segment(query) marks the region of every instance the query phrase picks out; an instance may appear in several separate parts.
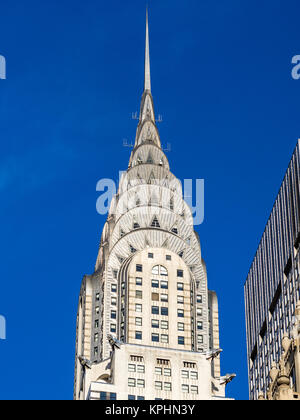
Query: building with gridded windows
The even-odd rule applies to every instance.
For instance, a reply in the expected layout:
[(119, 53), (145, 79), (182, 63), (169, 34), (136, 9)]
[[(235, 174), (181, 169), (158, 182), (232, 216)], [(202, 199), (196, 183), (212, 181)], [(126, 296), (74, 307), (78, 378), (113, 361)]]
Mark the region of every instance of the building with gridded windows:
[[(247, 340), (249, 380), (250, 399), (258, 399), (259, 395), (265, 398), (271, 385), (270, 370), (280, 362), (282, 354), (282, 338), (292, 337), (292, 333), (295, 328), (295, 316), (297, 304), (300, 298), (299, 294), (300, 280), (299, 276), (300, 268), (300, 255), (299, 251), (300, 237), (300, 198), (299, 181), (300, 141), (298, 141), (289, 166), (282, 184), (250, 270), (244, 287), (245, 297)], [(300, 373), (298, 370), (298, 386), (296, 379), (296, 365), (291, 362), (288, 374), (290, 376), (291, 388), (296, 392), (300, 392)]]
[(155, 117), (150, 76), (149, 35), (147, 18), (146, 31), (145, 82), (135, 143), (130, 159), (128, 170), (123, 174), (117, 195), (113, 198), (107, 221), (104, 227), (94, 274), (84, 276), (78, 306), (74, 396), (75, 400), (153, 400), (165, 399), (174, 400), (225, 399), (225, 387), (235, 375), (228, 375), (221, 377), (220, 368), (218, 305), (216, 294), (207, 288), (207, 276), (205, 264), (202, 258), (199, 238), (194, 230), (192, 212), (184, 200), (180, 181), (170, 172), (168, 159), (162, 149)]

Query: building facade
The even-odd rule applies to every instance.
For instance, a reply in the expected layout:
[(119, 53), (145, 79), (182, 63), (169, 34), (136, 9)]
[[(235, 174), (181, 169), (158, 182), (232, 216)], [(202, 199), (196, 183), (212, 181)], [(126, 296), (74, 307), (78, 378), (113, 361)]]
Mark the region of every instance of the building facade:
[[(300, 280), (299, 276), (300, 264), (299, 244), (300, 240), (300, 196), (299, 181), (300, 141), (298, 141), (290, 163), (282, 184), (250, 270), (244, 287), (245, 299), (248, 361), (250, 399), (258, 399), (259, 395), (266, 395), (271, 382), (269, 374), (274, 364), (278, 365), (281, 359), (282, 353), (281, 341), (286, 336), (291, 337), (295, 324), (295, 317), (296, 305), (300, 298), (299, 294)], [(299, 390), (295, 382), (295, 375), (293, 369), (290, 373), (291, 388)]]
[(206, 268), (202, 258), (199, 238), (194, 229), (192, 212), (184, 200), (181, 183), (170, 171), (169, 162), (162, 148), (155, 117), (153, 99), (151, 91), (148, 18), (147, 16), (145, 63), (145, 80), (135, 144), (131, 155), (128, 169), (121, 178), (118, 192), (112, 201), (107, 221), (104, 227), (94, 274), (83, 277), (78, 306), (74, 396), (75, 400), (100, 399), (120, 400), (137, 399), (153, 400), (158, 399), (221, 399), (225, 397), (225, 386), (235, 375), (221, 377), (220, 370), (218, 303), (216, 294), (208, 290)]

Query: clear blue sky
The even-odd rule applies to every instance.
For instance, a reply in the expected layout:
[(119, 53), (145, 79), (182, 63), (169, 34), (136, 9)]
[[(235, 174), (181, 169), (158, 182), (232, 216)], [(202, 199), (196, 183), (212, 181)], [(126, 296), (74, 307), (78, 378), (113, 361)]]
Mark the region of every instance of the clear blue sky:
[[(139, 108), (143, 84), (145, 1), (59, 0), (27, 1), (3, 0), (0, 6), (0, 53), (7, 58), (7, 81), (0, 80), (0, 175), (1, 265), (0, 313), (7, 318), (7, 341), (0, 341), (0, 398), (43, 399), (72, 399), (76, 309), (82, 275), (93, 271), (104, 218), (96, 213), (96, 183), (101, 177), (117, 178), (118, 171), (127, 168), (130, 150), (122, 147), (122, 139), (134, 140), (136, 124), (129, 116)], [(172, 152), (168, 155), (172, 171), (180, 178), (204, 178), (206, 183), (205, 222), (198, 229), (208, 270), (209, 287), (217, 291), (219, 298), (223, 373), (236, 372), (238, 376), (227, 388), (228, 395), (238, 399), (248, 399), (243, 290), (243, 284), (300, 132), (299, 106), (300, 82), (291, 78), (291, 58), (300, 52), (299, 1), (258, 0), (150, 0), (152, 86), (156, 109), (164, 118), (160, 131), (163, 143), (172, 142)]]

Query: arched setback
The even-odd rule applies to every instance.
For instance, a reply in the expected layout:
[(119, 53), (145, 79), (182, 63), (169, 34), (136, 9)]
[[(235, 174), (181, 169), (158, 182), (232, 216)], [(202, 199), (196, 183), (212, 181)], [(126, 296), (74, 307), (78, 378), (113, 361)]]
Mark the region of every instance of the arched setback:
[[(191, 293), (193, 288), (191, 274), (185, 262), (176, 254), (167, 249), (150, 247), (137, 253), (132, 259), (128, 268), (127, 288), (127, 312), (125, 318), (124, 328), (121, 334), (126, 343), (192, 351), (192, 317), (193, 311)], [(165, 269), (152, 271), (155, 266), (161, 266), (166, 269), (168, 275), (165, 275)]]

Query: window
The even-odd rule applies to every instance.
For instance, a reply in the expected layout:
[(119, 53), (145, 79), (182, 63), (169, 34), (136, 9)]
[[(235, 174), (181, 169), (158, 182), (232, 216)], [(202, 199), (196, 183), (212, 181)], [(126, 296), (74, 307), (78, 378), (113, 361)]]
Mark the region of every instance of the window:
[(159, 288), (159, 281), (157, 280), (152, 280), (152, 287), (155, 288)]
[(141, 313), (142, 311), (142, 305), (140, 304), (136, 304), (135, 308), (137, 309), (135, 309), (136, 311), (137, 312)]
[(190, 378), (194, 380), (198, 380), (198, 372), (196, 371), (191, 371), (190, 374)]
[(116, 279), (117, 279), (118, 273), (117, 269), (116, 271), (115, 269), (113, 272), (113, 278)]
[(136, 285), (138, 286), (142, 286), (142, 278), (138, 277), (136, 279)]
[(184, 296), (177, 296), (177, 303), (180, 304), (184, 304)]
[(116, 319), (116, 311), (111, 311), (111, 319)]
[(145, 400), (145, 397), (141, 396), (139, 396), (138, 395), (137, 400)]
[(161, 281), (161, 288), (164, 289), (168, 289), (168, 281)]
[(161, 329), (166, 329), (166, 331), (169, 327), (169, 325), (168, 321), (161, 321)]
[(140, 388), (145, 388), (145, 380), (143, 379), (138, 379), (137, 382), (137, 387)]
[(151, 227), (160, 228), (160, 225), (156, 216), (155, 216), (151, 224)]
[(94, 336), (94, 341), (97, 342), (98, 342), (99, 338), (99, 334), (97, 333), (95, 333)]
[(107, 393), (105, 392), (100, 392), (100, 400), (107, 400)]
[(202, 316), (203, 313), (202, 308), (197, 308), (197, 316)]
[(133, 395), (128, 395), (128, 400), (135, 400), (135, 396)]
[(157, 315), (159, 315), (159, 307), (155, 306), (152, 306), (152, 314)]
[(171, 369), (167, 368), (165, 368), (164, 371), (164, 376), (171, 377)]
[(154, 266), (152, 270), (152, 274), (156, 275), (167, 276), (168, 276), (168, 274), (167, 270), (164, 266), (158, 265), (156, 266)]
[(162, 373), (162, 368), (159, 367), (155, 367), (155, 373), (156, 375), (160, 375), (161, 377)]
[(143, 365), (138, 365), (137, 368), (137, 373), (145, 373), (145, 366)]
[(110, 400), (116, 400), (117, 398), (117, 394), (115, 393), (110, 393)]
[(164, 307), (162, 307), (161, 310), (161, 315), (164, 316), (168, 316), (168, 308)]
[(95, 328), (99, 328), (99, 320), (95, 320), (94, 328), (95, 326)]
[(136, 372), (136, 365), (134, 364), (128, 364), (128, 372)]
[(139, 223), (135, 222), (133, 224), (133, 229), (139, 229), (140, 227)]
[(116, 293), (117, 291), (117, 285), (116, 284), (112, 284), (111, 287), (111, 291), (112, 293)]
[(95, 309), (96, 314), (99, 314), (100, 313), (100, 309), (101, 308), (97, 307)]
[(159, 342), (159, 334), (152, 334), (152, 342)]
[(191, 393), (196, 394), (198, 394), (198, 386), (193, 386), (192, 384), (191, 389)]
[(142, 291), (140, 290), (136, 290), (136, 297), (135, 295), (136, 299), (142, 299), (143, 295), (142, 296)]
[(133, 378), (129, 378), (128, 381), (128, 386), (131, 387), (136, 387), (136, 380)]
[(172, 384), (167, 382), (165, 383), (164, 384), (164, 390), (167, 391), (172, 391)]
[(203, 344), (203, 336), (202, 335), (198, 335), (198, 344)]
[(140, 331), (136, 331), (135, 335), (135, 339), (138, 340), (142, 340), (142, 332)]
[(157, 293), (152, 293), (152, 301), (159, 301), (159, 294)]
[(182, 283), (177, 283), (177, 290), (179, 291), (183, 291), (184, 289), (184, 284)]
[(202, 295), (197, 295), (197, 303), (202, 303)]
[(178, 344), (180, 345), (184, 345), (185, 343), (185, 338), (183, 336), (179, 336), (178, 339)]
[(177, 277), (183, 278), (183, 270), (177, 270)]
[(152, 320), (152, 325), (151, 323), (152, 327), (153, 328), (159, 328), (159, 321), (157, 320)]
[(110, 327), (110, 332), (115, 333), (116, 331), (116, 324), (111, 324)]
[(162, 382), (158, 381), (156, 381), (155, 384), (155, 389), (158, 390), (162, 390)]
[(197, 329), (199, 330), (203, 330), (203, 322), (202, 321), (198, 321), (197, 324)]
[(168, 343), (169, 341), (169, 336), (167, 335), (162, 334), (161, 337), (161, 343)]
[(168, 295), (166, 294), (161, 294), (161, 302), (168, 302)]
[(138, 326), (142, 326), (142, 318), (137, 317), (135, 321), (135, 325)]
[(96, 295), (95, 300), (98, 301), (100, 300), (100, 293), (96, 293)]
[(178, 228), (177, 227), (173, 227), (171, 231), (173, 233), (177, 235), (178, 233)]
[(159, 266), (157, 265), (158, 266), (154, 266), (152, 270), (152, 274), (157, 275), (159, 275)]
[(189, 393), (189, 386), (185, 384), (182, 384), (182, 392), (185, 393)]
[(166, 255), (166, 259), (167, 261), (171, 261), (172, 260), (171, 255)]
[(143, 270), (143, 266), (139, 264), (137, 264), (136, 267), (136, 271), (138, 272), (142, 272)]
[(152, 253), (148, 253), (148, 257), (149, 259), (153, 259), (154, 258), (154, 254)]
[(115, 297), (111, 297), (111, 305), (116, 306), (117, 304), (117, 298)]
[(189, 379), (189, 371), (183, 370), (182, 369), (181, 376), (183, 379)]
[(184, 323), (178, 323), (178, 331), (184, 331), (185, 330), (184, 325)]
[(178, 317), (183, 318), (184, 316), (184, 310), (180, 309), (179, 308), (177, 312), (178, 316)]
[(94, 356), (98, 356), (98, 347), (95, 347), (94, 350)]

